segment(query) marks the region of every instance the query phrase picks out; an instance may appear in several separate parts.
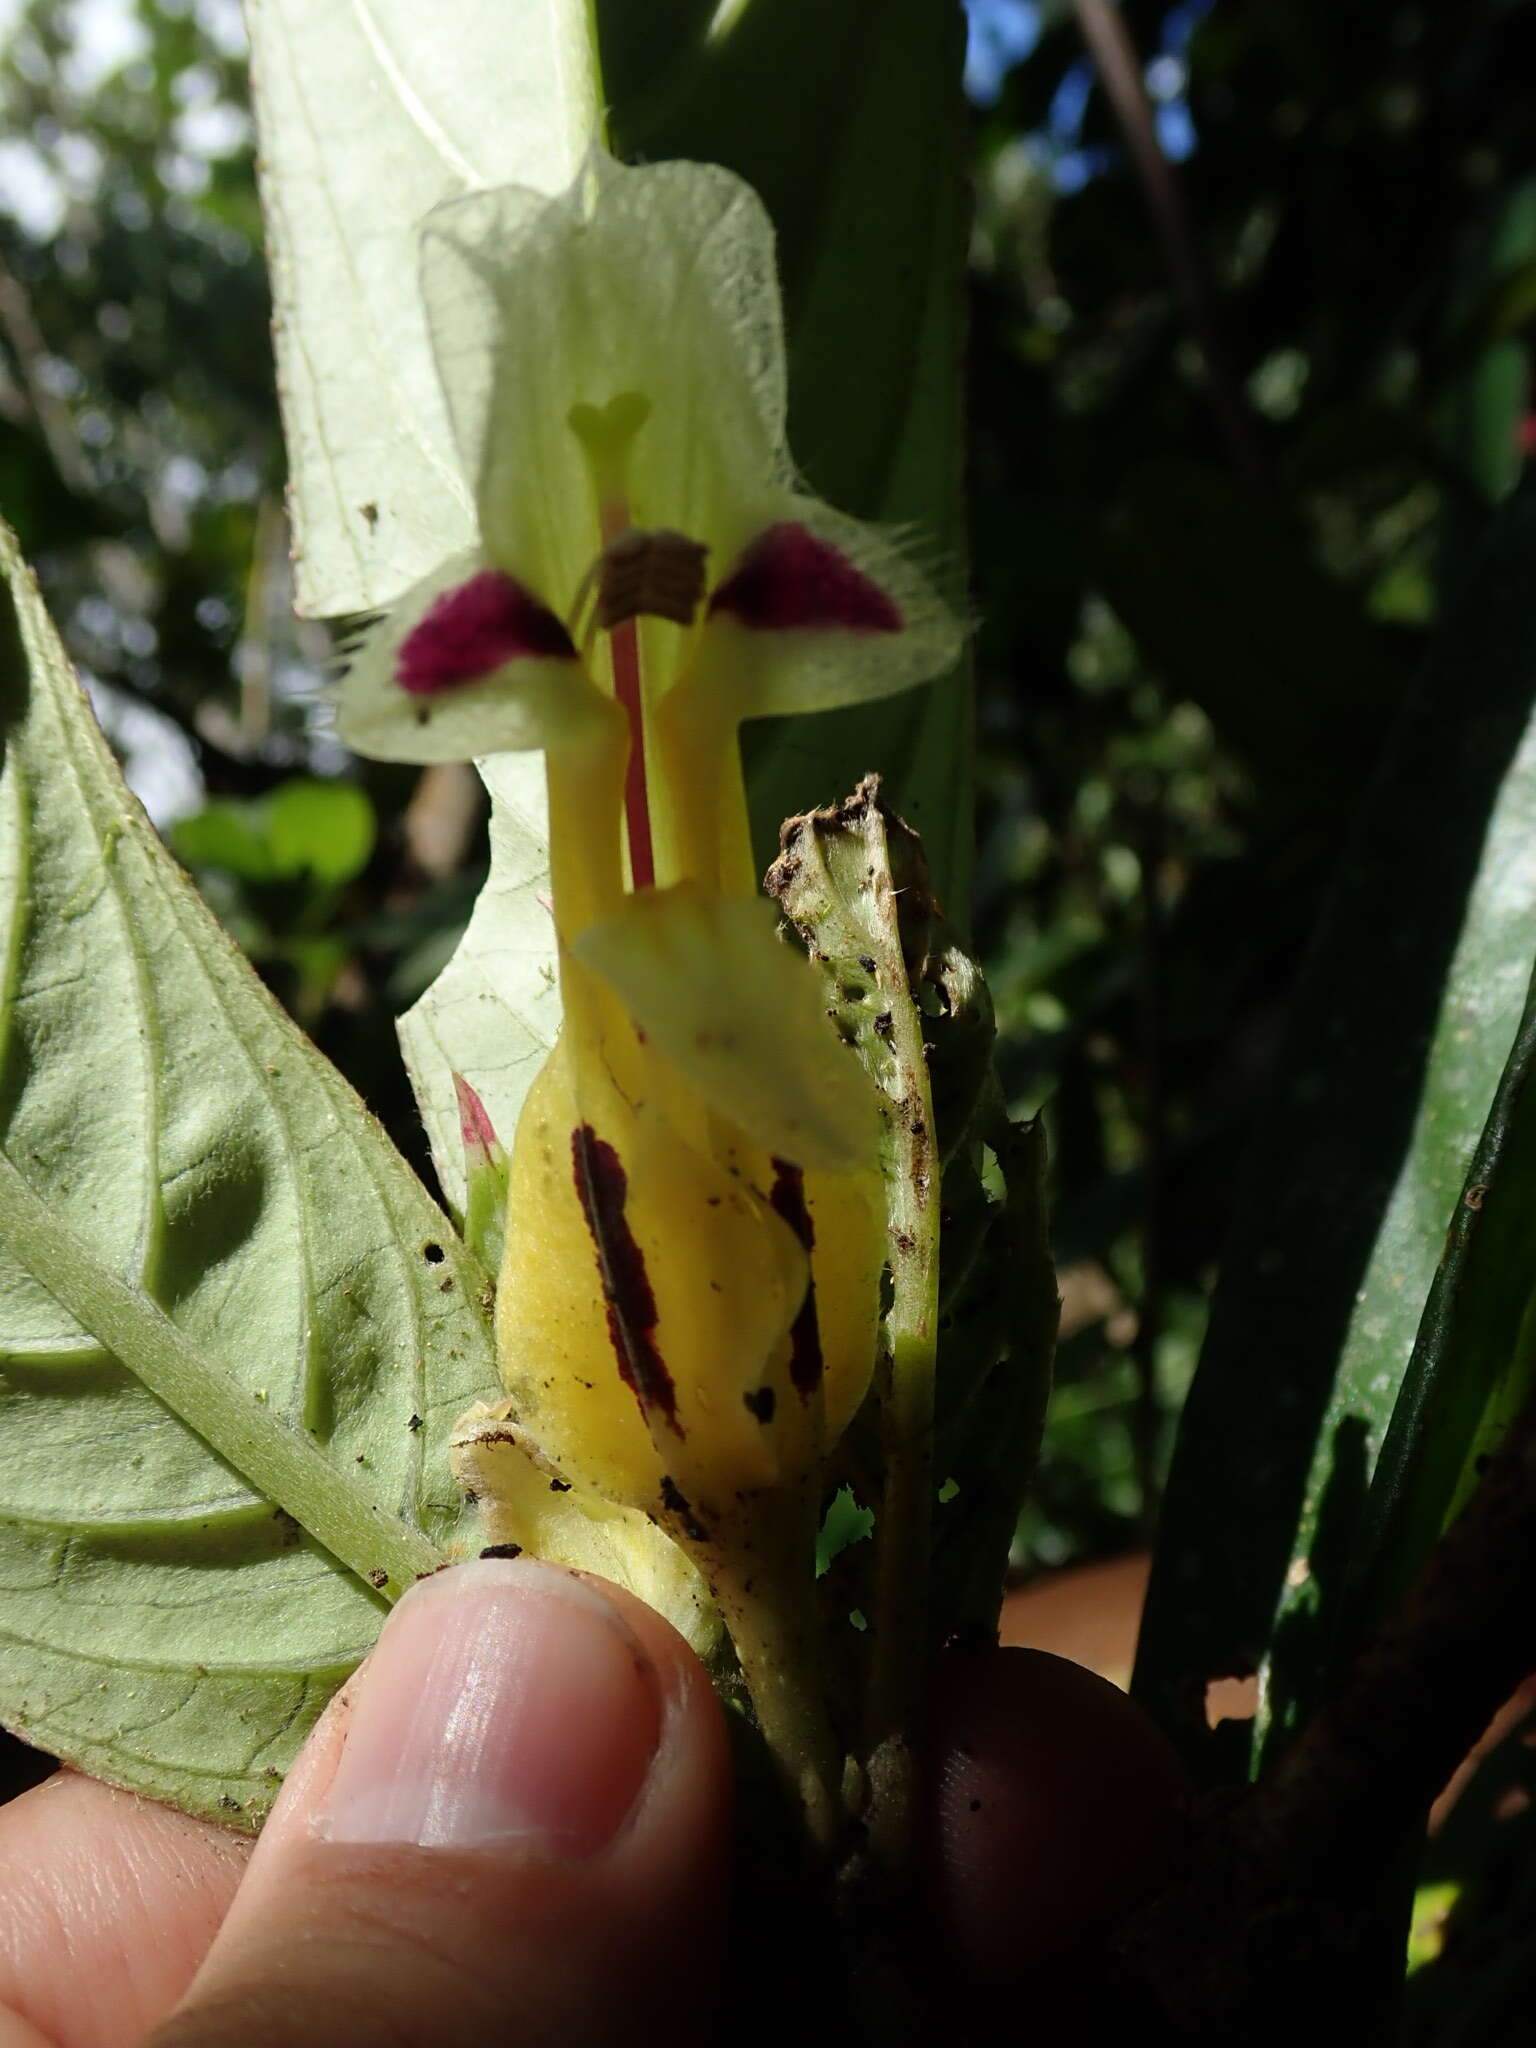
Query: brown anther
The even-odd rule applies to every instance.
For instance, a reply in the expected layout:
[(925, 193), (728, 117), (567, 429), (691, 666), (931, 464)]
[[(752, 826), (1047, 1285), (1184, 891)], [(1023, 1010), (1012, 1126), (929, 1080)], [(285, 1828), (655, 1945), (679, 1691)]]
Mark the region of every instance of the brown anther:
[(642, 615), (658, 616), (684, 627), (692, 623), (705, 592), (707, 547), (686, 536), (668, 529), (646, 530), (630, 528), (610, 541), (596, 562), (595, 622), (601, 629), (612, 630)]

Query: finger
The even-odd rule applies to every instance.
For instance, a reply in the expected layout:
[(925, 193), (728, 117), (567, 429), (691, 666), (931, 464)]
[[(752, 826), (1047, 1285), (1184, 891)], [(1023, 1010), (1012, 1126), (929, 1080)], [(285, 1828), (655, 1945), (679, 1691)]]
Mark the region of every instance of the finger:
[(1033, 1650), (1009, 1649), (952, 1659), (944, 1673), (934, 1721), (940, 1761), (936, 1788), (938, 1877), (943, 1914), (964, 1963), (984, 1985), (1018, 1984), (1052, 1957), (1087, 1943), (1155, 1884), (1172, 1849), (1187, 1787), (1173, 1750), (1148, 1719), (1117, 1688), (1069, 1660)]
[(61, 1772), (0, 1810), (0, 2009), (0, 2048), (21, 2048), (23, 2020), (57, 2048), (127, 2048), (174, 2005), (189, 1984), (239, 1883), (251, 1845), (241, 1837), (70, 1772)]
[(216, 1942), (182, 2007), (154, 2037), (155, 2048), (305, 2048), (479, 2048), (487, 2038), (558, 2039), (569, 2048), (696, 2030), (712, 1989), (706, 1960), (718, 1950), (729, 1805), (728, 1758), (722, 1717), (704, 1669), (671, 1628), (635, 1599), (564, 1570), (522, 1559), (480, 1561), (423, 1580), (394, 1610), (375, 1650), (291, 1778)]
[(51, 2042), (23, 2017), (15, 2012), (0, 2007), (0, 2048), (56, 2048), (56, 2044)]

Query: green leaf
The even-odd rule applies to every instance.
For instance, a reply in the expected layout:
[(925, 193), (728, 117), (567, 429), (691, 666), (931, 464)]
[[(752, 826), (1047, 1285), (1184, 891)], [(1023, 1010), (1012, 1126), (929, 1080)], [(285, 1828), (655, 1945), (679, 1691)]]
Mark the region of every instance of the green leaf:
[(1520, 430), (1527, 406), (1531, 352), (1526, 335), (1536, 308), (1536, 181), (1528, 177), (1502, 193), (1464, 233), (1456, 273), (1447, 283), (1447, 309), (1452, 329), (1446, 356), (1459, 373), (1448, 380), (1437, 421), (1444, 444), (1483, 498), (1491, 501), (1503, 497), (1517, 482), (1524, 459)]
[(170, 844), (180, 860), (192, 869), (219, 869), (248, 882), (265, 882), (274, 878), (272, 852), (258, 806), (231, 798), (208, 802), (201, 811), (174, 822), (169, 833)]
[(457, 1072), (475, 1088), (501, 1142), (509, 1148), (523, 1098), (552, 1044), (561, 1019), (554, 930), (548, 895), (547, 818), (542, 754), (508, 754), (478, 764), (490, 796), (491, 871), (453, 958), (419, 1001), (398, 1021), (401, 1045), (443, 1190), (461, 1214), (466, 1200), (465, 1165), (453, 1076)]
[(366, 793), (354, 783), (293, 777), (273, 792), (267, 803), (267, 837), (278, 874), (297, 875), (307, 871), (319, 884), (339, 885), (355, 879), (372, 855), (376, 834), (373, 807)]
[(321, 886), (336, 886), (356, 878), (371, 857), (376, 837), (374, 809), (365, 791), (352, 783), (296, 777), (280, 785), (269, 796), (252, 800), (219, 799), (172, 825), (169, 836), (174, 852), (191, 868), (219, 868), (247, 882), (260, 883), (310, 876)]
[(0, 898), (4, 965), (0, 1027), (0, 1720), (91, 1772), (205, 1814), (256, 1819), (329, 1692), (372, 1642), (388, 1599), (462, 1547), (463, 1504), (447, 1467), (447, 1438), (460, 1412), (497, 1382), (476, 1267), (355, 1096), (286, 1019), (214, 922), (125, 790), (8, 531), (0, 527), (0, 559), (11, 594), (0, 618)]
[(317, 617), (365, 610), (382, 603), (474, 538), (472, 504), (453, 449), (417, 289), (416, 228), (433, 205), (470, 189), (512, 182), (551, 192), (567, 186), (599, 128), (599, 93), (588, 0), (442, 0), (427, 9), (409, 0), (357, 0), (345, 7), (317, 7), (308, 0), (252, 0), (247, 10), (261, 146), (261, 180), (296, 533), (298, 608)]
[[(964, 604), (960, 385), (970, 207), (963, 175), (968, 116), (961, 88), (965, 30), (961, 10), (927, 1), (756, 0), (672, 55), (683, 85), (659, 110), (652, 95), (633, 108), (616, 96), (613, 123), (619, 149), (719, 161), (750, 180), (767, 204), (777, 232), (789, 344), (791, 451), (815, 490), (843, 511), (912, 527), (917, 547), (937, 554), (946, 595)], [(950, 676), (882, 704), (750, 729), (748, 762), (756, 841), (766, 864), (784, 818), (837, 800), (872, 770), (881, 773), (886, 800), (921, 832), (937, 894), (963, 922), (972, 853), (969, 669), (963, 662)], [(630, 5), (612, 0), (600, 12), (605, 53)], [(816, 137), (815, 148), (785, 146), (790, 122), (796, 135)], [(681, 36), (692, 9), (668, 0)], [(635, 75), (626, 56), (615, 80)]]
[(1326, 1665), (1370, 1476), (1399, 1390), (1462, 1181), (1520, 1019), (1536, 924), (1536, 613), (1529, 601), (1529, 565), (1536, 547), (1536, 493), (1523, 490), (1495, 521), (1481, 566), (1446, 624), (1426, 673), (1408, 698), (1376, 781), (1363, 799), (1357, 834), (1296, 1003), (1263, 1124), (1252, 1148), (1202, 1358), (1180, 1427), (1134, 1686), (1204, 1776), (1241, 1776), (1250, 1764), (1249, 1730), (1232, 1722), (1211, 1736), (1202, 1710), (1208, 1681), (1257, 1668), (1267, 1676), (1268, 1712), (1294, 1726)]
[[(1536, 993), (1534, 984), (1488, 1118), (1445, 1237), (1417, 1339), (1374, 1473), (1365, 1514), (1352, 1544), (1346, 1613), (1337, 1654), (1355, 1648), (1362, 1633), (1383, 1618), (1418, 1573), (1445, 1528), (1464, 1508), (1485, 1462), (1530, 1394), (1536, 1367), (1531, 1335), (1536, 1293)], [(1528, 788), (1523, 826), (1526, 846), (1536, 845), (1536, 788)]]
[(994, 1640), (1019, 1513), (1038, 1456), (1052, 1378), (1060, 1305), (1050, 1249), (1045, 1186), (1045, 1134), (1041, 1121), (1010, 1123), (997, 1107), (981, 1129), (1002, 1186), (1003, 1200), (989, 1200), (963, 1157), (952, 1160), (944, 1175), (945, 1255), (953, 1270), (940, 1303), (935, 1476), (942, 1476), (934, 1529), (931, 1614), (936, 1641), (976, 1642)]

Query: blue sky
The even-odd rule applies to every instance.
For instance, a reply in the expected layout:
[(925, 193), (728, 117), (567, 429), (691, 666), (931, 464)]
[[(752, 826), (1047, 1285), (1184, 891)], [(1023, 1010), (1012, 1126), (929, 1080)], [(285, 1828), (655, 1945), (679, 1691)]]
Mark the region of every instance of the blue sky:
[[(984, 106), (996, 100), (1007, 70), (1034, 50), (1042, 28), (1037, 0), (965, 0), (969, 29), (965, 83), (972, 98)], [(1192, 153), (1196, 138), (1185, 94), (1184, 55), (1191, 33), (1213, 0), (1178, 0), (1168, 10), (1159, 47), (1149, 54), (1146, 75), (1163, 149), (1173, 160), (1182, 160)], [(1092, 80), (1092, 66), (1086, 57), (1067, 69), (1050, 111), (1044, 143), (1056, 183), (1064, 189), (1076, 189), (1103, 166), (1104, 151), (1077, 147)]]
[(1033, 0), (966, 0), (969, 30), (965, 84), (972, 97), (985, 104), (996, 97), (1004, 72), (1033, 49), (1040, 33), (1039, 11)]

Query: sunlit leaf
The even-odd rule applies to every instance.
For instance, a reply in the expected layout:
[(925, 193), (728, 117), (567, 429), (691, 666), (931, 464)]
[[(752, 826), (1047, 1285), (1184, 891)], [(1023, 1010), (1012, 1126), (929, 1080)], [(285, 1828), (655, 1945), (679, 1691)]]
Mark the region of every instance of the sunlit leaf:
[(299, 609), (318, 616), (366, 610), (397, 593), (472, 537), (471, 499), (453, 453), (416, 284), (416, 228), (437, 202), (478, 187), (517, 182), (552, 192), (568, 184), (598, 128), (598, 93), (588, 0), (447, 0), (427, 8), (404, 0), (355, 0), (349, 6), (316, 6), (305, 0), (252, 0), (247, 10), (261, 146), (262, 188), (297, 541)]
[[(1429, 1297), (1352, 1546), (1340, 1649), (1355, 1648), (1362, 1630), (1379, 1623), (1421, 1568), (1444, 1529), (1465, 1506), (1487, 1462), (1532, 1390), (1536, 1364), (1530, 1342), (1536, 1287), (1536, 998), (1530, 995), (1487, 1120), (1443, 1239)], [(1536, 832), (1535, 803), (1525, 821), (1526, 834)]]
[(0, 885), (5, 970), (0, 1015), (0, 1720), (91, 1772), (207, 1814), (256, 1819), (329, 1692), (373, 1640), (388, 1600), (455, 1550), (463, 1508), (447, 1466), (447, 1436), (462, 1409), (497, 1383), (475, 1265), (355, 1096), (282, 1014), (218, 928), (125, 789), (7, 531), (0, 535), (10, 595), (0, 622)]

